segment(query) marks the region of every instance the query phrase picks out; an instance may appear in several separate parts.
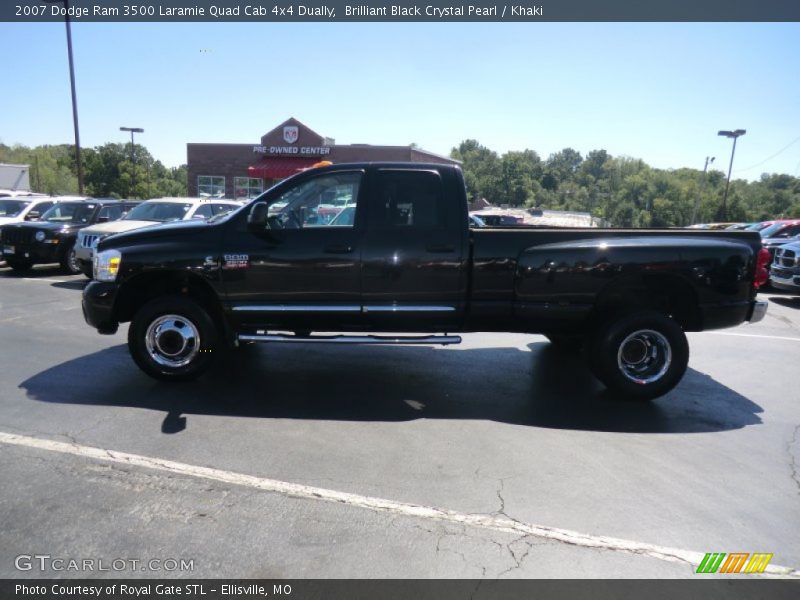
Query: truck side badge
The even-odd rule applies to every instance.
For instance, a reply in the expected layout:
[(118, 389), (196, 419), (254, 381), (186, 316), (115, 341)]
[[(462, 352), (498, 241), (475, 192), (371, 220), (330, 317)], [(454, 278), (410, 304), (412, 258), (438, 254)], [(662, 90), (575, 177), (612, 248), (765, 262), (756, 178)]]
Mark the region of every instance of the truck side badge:
[(223, 269), (241, 269), (249, 267), (249, 255), (245, 254), (223, 254)]

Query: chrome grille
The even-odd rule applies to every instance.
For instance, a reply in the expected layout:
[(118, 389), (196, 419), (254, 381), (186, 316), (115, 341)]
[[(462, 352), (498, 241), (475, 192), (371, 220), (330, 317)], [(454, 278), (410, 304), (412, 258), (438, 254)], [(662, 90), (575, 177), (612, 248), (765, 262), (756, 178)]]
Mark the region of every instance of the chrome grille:
[(778, 248), (775, 254), (775, 259), (773, 265), (777, 267), (793, 267), (800, 264), (796, 251), (790, 249)]
[(80, 234), (80, 246), (84, 248), (93, 248), (93, 247), (99, 236), (98, 235), (94, 235)]
[(797, 259), (796, 252), (792, 250), (788, 249), (783, 249), (781, 258), (781, 262), (783, 266), (791, 267), (797, 264)]

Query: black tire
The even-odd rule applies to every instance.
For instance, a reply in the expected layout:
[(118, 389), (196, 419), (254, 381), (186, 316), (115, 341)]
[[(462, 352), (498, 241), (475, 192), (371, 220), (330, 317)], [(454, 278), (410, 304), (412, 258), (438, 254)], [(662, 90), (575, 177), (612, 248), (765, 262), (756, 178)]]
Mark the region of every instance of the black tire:
[(74, 275), (82, 274), (82, 269), (76, 257), (75, 242), (66, 247), (62, 254), (60, 262), (61, 269), (65, 274)]
[(128, 347), (134, 362), (147, 374), (156, 379), (167, 381), (182, 381), (195, 379), (209, 369), (220, 349), (219, 337), (212, 318), (202, 306), (190, 299), (179, 296), (166, 296), (150, 301), (137, 311), (130, 325), (128, 333)]
[(679, 324), (666, 315), (655, 310), (642, 310), (609, 318), (593, 335), (588, 350), (590, 368), (612, 393), (626, 399), (645, 401), (664, 395), (671, 390), (680, 382), (688, 366), (689, 350), (687, 339)]
[(6, 256), (5, 260), (7, 264), (10, 268), (16, 272), (26, 272), (31, 269), (33, 264), (32, 261), (23, 259), (13, 259)]
[(580, 352), (585, 342), (585, 337), (578, 334), (556, 334), (546, 333), (545, 336), (558, 351), (576, 354)]

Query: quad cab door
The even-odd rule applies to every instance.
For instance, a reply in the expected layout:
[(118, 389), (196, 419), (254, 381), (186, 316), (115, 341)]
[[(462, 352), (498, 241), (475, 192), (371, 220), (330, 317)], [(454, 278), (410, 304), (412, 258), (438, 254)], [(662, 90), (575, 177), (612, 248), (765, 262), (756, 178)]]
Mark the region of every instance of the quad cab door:
[(265, 200), (269, 206), (266, 225), (257, 229), (240, 219), (241, 224), (226, 234), (221, 272), (233, 318), (238, 327), (300, 332), (357, 329), (362, 326), (360, 264), (362, 248), (364, 207), (362, 202), (364, 177), (363, 170), (311, 173), (274, 190)]
[(448, 171), (407, 168), (378, 168), (370, 173), (370, 197), (368, 223), (362, 243), (362, 304), (367, 327), (378, 331), (419, 332), (442, 332), (458, 330), (463, 321), (467, 292), (467, 218), (463, 198), (456, 193), (458, 182), (442, 180), (454, 174)]

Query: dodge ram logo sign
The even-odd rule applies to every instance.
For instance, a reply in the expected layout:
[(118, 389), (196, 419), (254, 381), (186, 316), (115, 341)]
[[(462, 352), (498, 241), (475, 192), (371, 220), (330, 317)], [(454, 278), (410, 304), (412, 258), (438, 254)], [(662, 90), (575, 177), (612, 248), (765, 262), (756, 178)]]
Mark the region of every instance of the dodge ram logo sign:
[(291, 144), (297, 141), (299, 133), (297, 126), (285, 126), (283, 129), (283, 138), (287, 143)]

